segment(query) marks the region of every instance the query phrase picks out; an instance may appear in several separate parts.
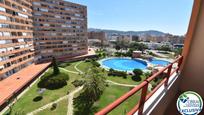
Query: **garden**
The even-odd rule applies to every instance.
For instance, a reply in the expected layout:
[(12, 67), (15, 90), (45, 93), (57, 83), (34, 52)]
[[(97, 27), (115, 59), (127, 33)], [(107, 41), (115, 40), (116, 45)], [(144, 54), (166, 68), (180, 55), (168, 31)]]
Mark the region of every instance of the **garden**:
[[(130, 90), (145, 79), (150, 75), (150, 73), (146, 73), (139, 69), (135, 69), (132, 74), (128, 74), (125, 72), (114, 70), (115, 69), (106, 70), (100, 67), (100, 65), (97, 61), (97, 59), (87, 59), (83, 61), (69, 62), (59, 63), (53, 58), (52, 66), (38, 79), (20, 99), (18, 99), (16, 103), (11, 106), (5, 114), (10, 115), (38, 114), (48, 115), (57, 113), (61, 115), (66, 114), (79, 114), (83, 113), (84, 115), (88, 114), (92, 114), (100, 110)], [(136, 105), (140, 96), (140, 92), (138, 92), (129, 99), (114, 110), (110, 114), (118, 114), (127, 112)], [(152, 85), (157, 83), (156, 80)], [(28, 106), (28, 104), (31, 105), (33, 106)], [(151, 87), (148, 89), (151, 90)]]

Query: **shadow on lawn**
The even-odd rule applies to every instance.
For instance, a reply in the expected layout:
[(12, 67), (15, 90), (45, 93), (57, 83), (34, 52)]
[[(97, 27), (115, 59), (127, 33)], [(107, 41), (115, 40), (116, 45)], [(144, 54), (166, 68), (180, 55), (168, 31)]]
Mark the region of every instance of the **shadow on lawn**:
[(35, 102), (41, 101), (43, 98), (42, 96), (37, 96), (32, 100)]

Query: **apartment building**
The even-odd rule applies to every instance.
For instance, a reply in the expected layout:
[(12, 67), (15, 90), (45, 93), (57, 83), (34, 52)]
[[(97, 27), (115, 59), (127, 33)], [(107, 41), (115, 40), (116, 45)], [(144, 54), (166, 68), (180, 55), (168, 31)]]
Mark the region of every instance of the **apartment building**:
[(33, 4), (34, 34), (34, 43), (36, 58), (35, 58), (38, 62), (50, 60), (53, 56), (60, 59), (68, 58), (85, 54), (87, 54), (88, 48), (87, 43), (88, 39), (87, 34), (87, 7), (85, 6), (61, 0), (33, 0)]
[(32, 5), (31, 0), (0, 0), (0, 80), (1, 80), (17, 72), (23, 68), (33, 63), (34, 53), (33, 44), (33, 40), (32, 9), (31, 10)]
[(88, 41), (89, 45), (94, 46), (101, 46), (107, 44), (107, 36), (105, 32), (98, 32), (90, 31), (92, 32), (88, 32)]
[(132, 42), (132, 36), (130, 35), (119, 35), (117, 39), (118, 42), (123, 42), (128, 43)]

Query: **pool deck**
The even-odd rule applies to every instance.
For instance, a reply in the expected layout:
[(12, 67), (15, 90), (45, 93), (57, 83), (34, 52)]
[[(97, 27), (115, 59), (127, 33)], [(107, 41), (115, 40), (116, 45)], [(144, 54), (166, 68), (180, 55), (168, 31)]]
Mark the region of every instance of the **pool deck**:
[(22, 89), (36, 78), (44, 71), (49, 67), (50, 63), (45, 63), (41, 64), (32, 64), (18, 72), (5, 79), (1, 81), (0, 82), (0, 106), (1, 106), (9, 99), (15, 95), (17, 95)]

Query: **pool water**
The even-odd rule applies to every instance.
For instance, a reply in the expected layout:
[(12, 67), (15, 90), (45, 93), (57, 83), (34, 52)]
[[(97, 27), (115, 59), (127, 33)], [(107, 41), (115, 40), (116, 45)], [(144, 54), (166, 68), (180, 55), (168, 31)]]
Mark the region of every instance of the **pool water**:
[(102, 61), (102, 65), (107, 67), (110, 68), (117, 70), (124, 71), (131, 71), (135, 69), (146, 69), (147, 65), (148, 64), (144, 61), (139, 60), (135, 59), (121, 58), (111, 58), (113, 59), (109, 59)]
[(170, 63), (168, 61), (156, 59), (153, 59), (149, 62), (155, 65), (164, 66), (168, 65)]

